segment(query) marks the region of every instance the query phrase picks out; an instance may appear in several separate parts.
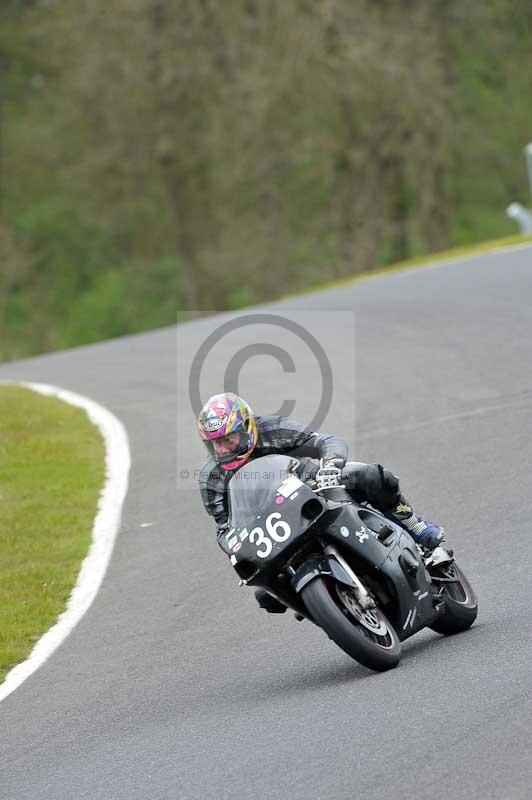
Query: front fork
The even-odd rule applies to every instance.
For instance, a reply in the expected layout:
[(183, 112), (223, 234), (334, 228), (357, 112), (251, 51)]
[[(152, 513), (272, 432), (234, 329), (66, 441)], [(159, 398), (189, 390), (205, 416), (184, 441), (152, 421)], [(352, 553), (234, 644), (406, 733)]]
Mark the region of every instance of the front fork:
[(375, 603), (369, 594), (367, 590), (356, 574), (343, 557), (333, 545), (327, 545), (323, 548), (325, 553), (332, 556), (336, 559), (353, 582), (353, 591), (360, 606), (364, 610), (372, 609), (375, 608)]

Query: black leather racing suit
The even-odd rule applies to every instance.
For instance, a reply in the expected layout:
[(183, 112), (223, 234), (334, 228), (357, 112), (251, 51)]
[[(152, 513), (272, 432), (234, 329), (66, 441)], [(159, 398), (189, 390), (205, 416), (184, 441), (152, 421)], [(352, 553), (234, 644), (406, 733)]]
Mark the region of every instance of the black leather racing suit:
[[(346, 463), (348, 450), (347, 443), (338, 437), (309, 431), (304, 425), (282, 416), (256, 416), (258, 441), (248, 462), (265, 455), (279, 454), (292, 455), (298, 458), (304, 458), (304, 479), (312, 478), (319, 466), (318, 459), (335, 456)], [(342, 478), (354, 499), (359, 502), (368, 501), (376, 508), (384, 512), (394, 508), (400, 496), (399, 480), (393, 473), (378, 464), (368, 464), (360, 462), (347, 462), (343, 470)], [(217, 536), (219, 542), (226, 529), (228, 519), (227, 496), (227, 486), (235, 470), (223, 470), (211, 457), (202, 469), (199, 478), (201, 496), (206, 510), (214, 519), (218, 527)]]

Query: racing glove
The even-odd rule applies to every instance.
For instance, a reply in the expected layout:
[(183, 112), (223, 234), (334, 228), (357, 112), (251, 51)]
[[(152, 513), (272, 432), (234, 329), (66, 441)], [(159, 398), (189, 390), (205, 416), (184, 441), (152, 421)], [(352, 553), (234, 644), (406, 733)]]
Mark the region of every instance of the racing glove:
[(340, 485), (342, 474), (342, 470), (345, 465), (345, 459), (335, 455), (331, 455), (320, 460), (320, 466), (316, 474), (315, 479), (319, 489), (332, 488)]

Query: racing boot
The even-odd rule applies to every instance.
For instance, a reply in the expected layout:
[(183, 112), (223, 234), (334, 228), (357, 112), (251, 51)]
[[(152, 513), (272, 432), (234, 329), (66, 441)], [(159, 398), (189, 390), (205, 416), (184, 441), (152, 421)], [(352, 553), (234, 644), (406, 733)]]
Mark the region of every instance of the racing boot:
[(262, 589), (257, 589), (255, 592), (255, 597), (260, 607), (264, 609), (269, 613), (286, 613), (287, 607), (271, 594)]
[(412, 507), (404, 497), (400, 495), (398, 503), (387, 515), (392, 520), (405, 529), (411, 536), (416, 543), (431, 551), (437, 547), (443, 542), (444, 536), (444, 529), (414, 513)]

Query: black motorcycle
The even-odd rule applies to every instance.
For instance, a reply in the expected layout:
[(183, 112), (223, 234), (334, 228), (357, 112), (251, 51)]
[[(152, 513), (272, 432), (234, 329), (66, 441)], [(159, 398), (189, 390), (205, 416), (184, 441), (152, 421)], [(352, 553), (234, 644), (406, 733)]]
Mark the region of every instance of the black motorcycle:
[(380, 671), (395, 667), (401, 657), (401, 641), (426, 627), (443, 634), (452, 634), (467, 629), (477, 617), (477, 599), (469, 582), (454, 559), (452, 550), (441, 547), (426, 554), (402, 528), (368, 505), (355, 502), (343, 486), (313, 488), (314, 483), (301, 480), (299, 460), (283, 455), (273, 455), (256, 459), (235, 473), (229, 484), (230, 529), (221, 543), (243, 584), (260, 587), (296, 613), (297, 619), (307, 618), (322, 628), (333, 641), (349, 655), (365, 666)]

